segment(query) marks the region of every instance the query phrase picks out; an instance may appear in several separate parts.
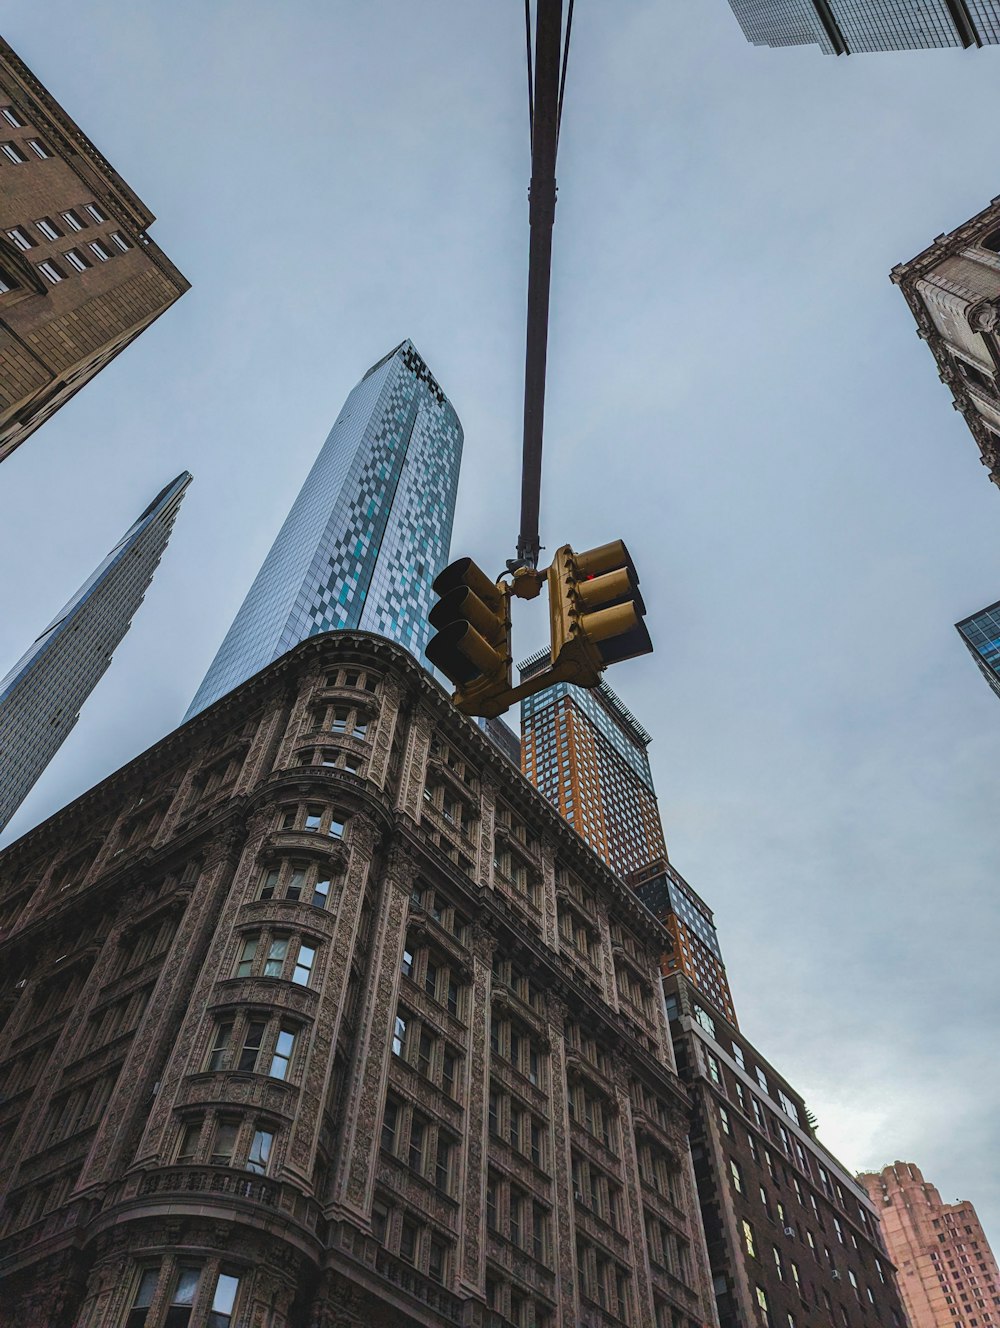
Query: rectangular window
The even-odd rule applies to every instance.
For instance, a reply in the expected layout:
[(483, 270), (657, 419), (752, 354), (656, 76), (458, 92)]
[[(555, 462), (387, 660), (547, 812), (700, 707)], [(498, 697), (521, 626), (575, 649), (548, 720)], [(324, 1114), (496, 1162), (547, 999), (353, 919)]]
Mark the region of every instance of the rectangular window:
[(307, 808), (304, 826), (305, 830), (314, 832), (319, 830), (322, 817), (322, 809), (317, 807), (311, 806)]
[(164, 1322), (164, 1328), (186, 1328), (190, 1321), (191, 1312), (197, 1290), (200, 1268), (181, 1266), (177, 1273), (173, 1292)]
[(9, 126), (19, 128), (24, 126), (24, 122), (12, 106), (0, 107), (0, 114)]
[(457, 1061), (456, 1055), (450, 1051), (446, 1050), (443, 1057), (442, 1085), (446, 1093), (451, 1097), (455, 1097)]
[(273, 896), (279, 881), (279, 871), (276, 869), (271, 869), (266, 874), (260, 888), (258, 897), (262, 900), (270, 900)]
[(423, 1076), (429, 1077), (433, 1050), (433, 1041), (431, 1037), (425, 1030), (421, 1030), (417, 1048), (417, 1069)]
[(210, 1158), (212, 1165), (219, 1165), (228, 1166), (231, 1162), (239, 1125), (239, 1120), (223, 1119), (217, 1124), (214, 1136)]
[(208, 1328), (230, 1328), (234, 1308), (239, 1288), (239, 1278), (222, 1272), (218, 1279), (208, 1320)]
[(64, 279), (65, 273), (53, 262), (48, 259), (38, 264), (38, 269), (49, 283), (53, 285), (57, 284)]
[(329, 836), (339, 839), (343, 837), (345, 826), (345, 822), (339, 819), (336, 813), (331, 818), (331, 820), (328, 832)]
[(146, 1323), (155, 1292), (159, 1277), (159, 1268), (147, 1268), (141, 1272), (139, 1284), (126, 1323), (126, 1328), (142, 1328)]
[(409, 1167), (422, 1175), (424, 1163), (424, 1151), (426, 1135), (426, 1123), (421, 1117), (414, 1115), (411, 1120), (408, 1160)]
[(91, 266), (79, 250), (71, 249), (63, 253), (63, 256), (69, 266), (78, 272), (82, 272)]
[(402, 1015), (397, 1014), (394, 1024), (394, 1029), (392, 1043), (392, 1051), (395, 1056), (402, 1057), (404, 1052), (407, 1025), (406, 1020)]
[(254, 1133), (246, 1166), (249, 1171), (261, 1174), (265, 1174), (273, 1142), (273, 1132), (257, 1128)]
[(80, 232), (85, 228), (86, 224), (74, 209), (69, 209), (60, 214), (63, 220), (72, 232)]
[(222, 1068), (229, 1045), (233, 1029), (233, 1022), (220, 1024), (217, 1030), (214, 1042), (209, 1056), (208, 1067), (209, 1071), (216, 1071)]
[(330, 879), (322, 879), (316, 881), (313, 887), (312, 906), (318, 908), (326, 908), (328, 902), (330, 887)]
[(8, 237), (21, 251), (27, 251), (36, 246), (36, 242), (31, 237), (27, 231), (22, 227), (14, 227), (6, 232)]
[(489, 1134), (494, 1137), (499, 1137), (499, 1094), (495, 1091), (491, 1091), (489, 1095), (488, 1116)]
[(294, 1052), (296, 1032), (286, 1027), (282, 1027), (278, 1035), (269, 1071), (269, 1076), (281, 1080), (287, 1079), (290, 1062)]
[(248, 1026), (244, 1044), (238, 1060), (237, 1069), (244, 1072), (255, 1072), (258, 1057), (266, 1026), (265, 1021), (251, 1021)]
[(28, 160), (18, 145), (11, 142), (4, 142), (0, 144), (0, 149), (9, 161), (15, 164), (21, 164)]
[(404, 949), (401, 966), (401, 971), (404, 976), (408, 977), (412, 977), (414, 963), (412, 950)]
[(43, 159), (51, 158), (53, 154), (42, 140), (38, 139), (28, 139), (29, 145), (38, 158)]
[(381, 1148), (395, 1155), (399, 1112), (399, 1106), (394, 1098), (386, 1098), (381, 1134)]
[(35, 221), (35, 227), (43, 237), (49, 240), (56, 240), (63, 237), (64, 233), (46, 216)]
[(271, 940), (263, 971), (264, 977), (281, 977), (283, 965), (287, 954), (289, 940), (288, 936), (276, 936)]
[(418, 1231), (415, 1223), (409, 1219), (404, 1219), (401, 1228), (399, 1253), (401, 1258), (407, 1262), (413, 1264), (415, 1260)]
[(110, 239), (121, 252), (126, 252), (133, 247), (131, 244), (121, 232), (114, 232), (110, 235)]
[(445, 1246), (438, 1240), (432, 1238), (429, 1245), (428, 1274), (435, 1281), (440, 1282), (444, 1281)]
[(108, 220), (108, 219), (95, 203), (88, 203), (84, 205), (84, 209), (92, 220), (97, 223), (102, 223)]
[(192, 1163), (197, 1153), (203, 1121), (199, 1120), (187, 1122), (184, 1126), (176, 1159), (178, 1163)]
[(298, 985), (309, 986), (316, 952), (314, 948), (300, 942), (297, 960), (293, 972), (292, 981)]
[(428, 960), (425, 971), (424, 982), (424, 989), (432, 998), (436, 997), (438, 973), (439, 971), (437, 965)]
[(439, 1134), (435, 1167), (435, 1183), (438, 1190), (444, 1193), (448, 1193), (450, 1189), (450, 1183), (452, 1148), (451, 1142), (441, 1134)]
[(305, 869), (301, 867), (294, 867), (291, 872), (285, 894), (286, 899), (293, 902), (300, 902), (306, 874)]
[(259, 935), (254, 935), (245, 939), (236, 971), (236, 977), (246, 977), (251, 975), (253, 961), (255, 957), (259, 939)]

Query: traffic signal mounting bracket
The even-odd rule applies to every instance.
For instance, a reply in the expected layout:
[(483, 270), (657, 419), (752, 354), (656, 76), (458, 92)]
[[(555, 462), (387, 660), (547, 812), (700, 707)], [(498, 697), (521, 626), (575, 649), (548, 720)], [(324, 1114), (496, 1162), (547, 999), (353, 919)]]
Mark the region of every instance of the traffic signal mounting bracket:
[[(470, 558), (461, 559), (449, 565), (434, 582), (434, 591), (441, 597), (428, 619), (439, 630), (426, 647), (426, 657), (454, 683), (453, 703), (465, 714), (487, 718), (500, 716), (515, 703), (561, 681), (587, 688), (596, 686), (608, 665), (652, 651), (653, 647), (642, 618), (646, 610), (638, 590), (639, 579), (625, 544), (620, 540), (578, 554), (568, 545), (560, 547), (548, 569), (516, 567), (509, 581), (492, 582)], [(545, 583), (548, 587), (551, 636), (551, 666), (516, 686), (512, 685), (511, 599), (535, 599)]]

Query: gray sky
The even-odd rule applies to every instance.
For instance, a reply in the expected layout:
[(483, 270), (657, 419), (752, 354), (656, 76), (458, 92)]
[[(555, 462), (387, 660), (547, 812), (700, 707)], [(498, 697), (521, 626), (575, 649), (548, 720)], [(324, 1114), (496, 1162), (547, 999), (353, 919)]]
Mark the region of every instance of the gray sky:
[[(824, 1141), (852, 1168), (913, 1159), (948, 1199), (971, 1198), (1000, 1246), (997, 899), (999, 706), (954, 633), (953, 622), (1000, 597), (1000, 500), (887, 272), (998, 193), (994, 156), (1000, 49), (837, 58), (747, 46), (724, 0), (583, 0), (577, 5), (559, 164), (542, 539), (550, 547), (626, 537), (641, 572), (656, 654), (612, 669), (607, 678), (654, 736), (653, 763), (672, 860), (714, 908), (742, 1027), (812, 1103)], [(159, 217), (152, 232), (195, 288), (2, 466), (0, 473), (0, 674), (7, 669), (165, 482), (186, 467), (196, 476), (145, 604), (75, 730), (8, 830), (8, 842), (163, 735), (182, 715), (350, 388), (375, 360), (410, 335), (453, 401), (466, 429), (466, 449), (453, 549), (497, 570), (515, 547), (522, 382), (528, 162), (522, 8), (517, 0), (172, 1), (46, 0), (9, 18), (5, 36)], [(542, 618), (527, 605), (515, 627), (519, 659), (543, 643)]]

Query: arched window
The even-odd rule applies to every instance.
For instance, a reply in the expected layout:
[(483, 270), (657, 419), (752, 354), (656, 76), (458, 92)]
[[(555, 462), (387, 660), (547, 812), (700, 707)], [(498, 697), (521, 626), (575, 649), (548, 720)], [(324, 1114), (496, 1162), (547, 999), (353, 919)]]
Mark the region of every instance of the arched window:
[(980, 240), (980, 246), (995, 253), (1000, 253), (1000, 228), (989, 233)]

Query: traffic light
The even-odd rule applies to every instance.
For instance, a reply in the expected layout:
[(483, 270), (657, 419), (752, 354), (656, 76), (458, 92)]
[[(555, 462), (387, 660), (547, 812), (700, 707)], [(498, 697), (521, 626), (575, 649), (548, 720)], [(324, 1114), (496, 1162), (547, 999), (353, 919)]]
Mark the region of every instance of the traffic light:
[(568, 680), (584, 687), (596, 686), (607, 665), (653, 651), (653, 646), (643, 619), (646, 610), (638, 589), (639, 578), (624, 542), (620, 540), (576, 554), (568, 544), (558, 550), (548, 571), (552, 666), (566, 672)]
[(472, 715), (495, 716), (506, 710), (511, 703), (512, 660), (510, 642), (510, 614), (507, 588), (493, 583), (471, 558), (462, 558), (448, 565), (433, 582), (433, 590), (441, 597), (429, 614), (429, 622), (437, 631), (426, 646), (427, 659), (443, 672), (456, 687), (453, 699), (458, 709)]

